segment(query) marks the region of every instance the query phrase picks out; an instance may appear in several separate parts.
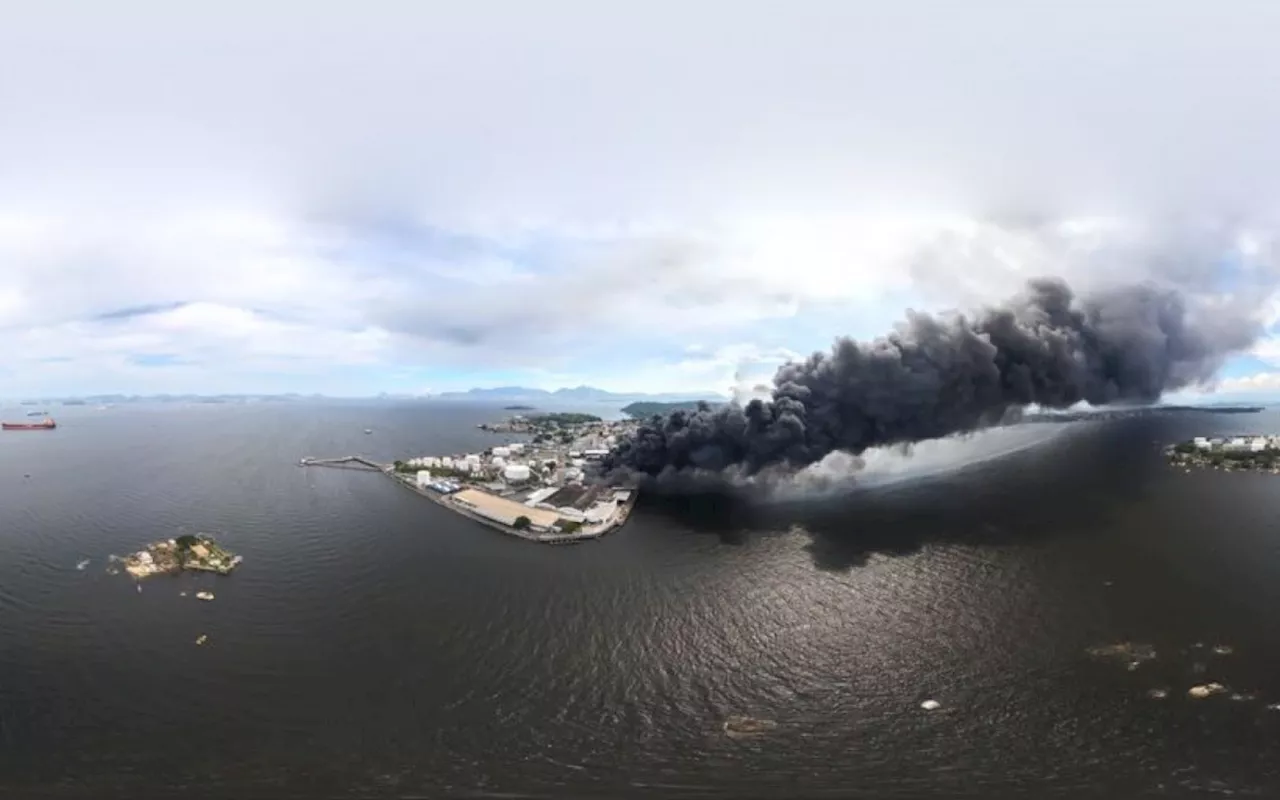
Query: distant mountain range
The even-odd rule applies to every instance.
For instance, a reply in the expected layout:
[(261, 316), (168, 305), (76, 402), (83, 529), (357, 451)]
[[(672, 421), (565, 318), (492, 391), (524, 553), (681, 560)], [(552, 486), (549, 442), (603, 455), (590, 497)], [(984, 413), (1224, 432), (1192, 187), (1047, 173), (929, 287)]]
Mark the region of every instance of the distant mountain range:
[(475, 388), (461, 392), (449, 392), (433, 395), (431, 399), (442, 400), (484, 402), (528, 402), (617, 403), (622, 404), (640, 401), (663, 402), (678, 402), (704, 400), (712, 402), (724, 402), (729, 398), (715, 393), (617, 393), (587, 386), (557, 389), (553, 391), (516, 386), (489, 388)]

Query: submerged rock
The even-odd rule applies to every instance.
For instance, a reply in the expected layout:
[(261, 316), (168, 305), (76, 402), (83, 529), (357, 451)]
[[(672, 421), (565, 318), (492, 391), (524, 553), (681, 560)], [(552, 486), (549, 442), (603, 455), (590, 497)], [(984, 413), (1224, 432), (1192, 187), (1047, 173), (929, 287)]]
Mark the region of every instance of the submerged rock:
[(1193, 698), (1198, 699), (1202, 699), (1217, 694), (1223, 693), (1227, 691), (1226, 687), (1219, 683), (1213, 682), (1208, 684), (1196, 685), (1188, 689), (1188, 695)]
[(1155, 688), (1148, 690), (1147, 697), (1154, 699), (1165, 699), (1168, 694), (1168, 690), (1161, 688)]
[[(1114, 644), (1089, 647), (1086, 652), (1094, 658), (1122, 660), (1133, 664), (1155, 659), (1157, 654), (1153, 646), (1146, 643), (1123, 642)], [(1137, 668), (1131, 666), (1130, 669)]]
[(1233, 653), (1233, 649), (1231, 646), (1219, 644), (1213, 647), (1212, 652), (1217, 655), (1229, 655)]
[(724, 732), (731, 737), (735, 737), (755, 735), (767, 732), (776, 728), (776, 722), (742, 715), (735, 715), (728, 718), (723, 725)]

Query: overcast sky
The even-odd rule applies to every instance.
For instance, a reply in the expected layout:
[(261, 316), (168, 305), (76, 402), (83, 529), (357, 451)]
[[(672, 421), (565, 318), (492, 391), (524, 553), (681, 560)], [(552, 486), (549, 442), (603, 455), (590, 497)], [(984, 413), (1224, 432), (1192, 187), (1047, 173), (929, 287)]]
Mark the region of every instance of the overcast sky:
[[(784, 360), (828, 345), (837, 334), (868, 338), (888, 330), (906, 308), (939, 309), (997, 301), (1030, 275), (1059, 274), (1081, 287), (1156, 277), (1204, 288), (1223, 270), (1274, 274), (1273, 239), (1280, 226), (1279, 4), (1264, 2), (759, 2), (256, 3), (0, 2), (0, 395), (130, 392), (316, 391), (352, 395), (518, 384), (551, 388), (586, 383), (617, 390), (719, 390), (761, 382)], [(1268, 338), (1227, 366), (1224, 391), (1280, 391), (1280, 340)]]

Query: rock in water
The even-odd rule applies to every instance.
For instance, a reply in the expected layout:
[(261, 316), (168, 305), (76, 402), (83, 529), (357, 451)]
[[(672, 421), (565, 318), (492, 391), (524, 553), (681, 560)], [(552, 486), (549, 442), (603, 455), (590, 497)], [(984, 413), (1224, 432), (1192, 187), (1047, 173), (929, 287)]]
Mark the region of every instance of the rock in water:
[(1155, 659), (1157, 655), (1154, 647), (1150, 644), (1133, 642), (1121, 642), (1116, 644), (1095, 646), (1087, 649), (1089, 655), (1096, 658), (1121, 660), (1132, 663), (1136, 662), (1140, 663), (1146, 661)]
[(1188, 691), (1188, 695), (1195, 699), (1202, 699), (1213, 695), (1222, 693), (1226, 691), (1226, 687), (1219, 683), (1214, 682), (1206, 684), (1193, 686)]
[(195, 643), (198, 645), (203, 645), (208, 639), (207, 635), (202, 634), (197, 638)]
[(1166, 689), (1156, 688), (1148, 691), (1147, 696), (1152, 699), (1162, 699), (1166, 698), (1168, 693)]
[(940, 702), (933, 699), (927, 699), (921, 703), (920, 707), (925, 710), (930, 711), (939, 709), (941, 706)]
[(215, 599), (215, 595), (211, 592), (205, 591), (198, 591), (195, 596), (199, 599), (205, 601), (211, 601)]

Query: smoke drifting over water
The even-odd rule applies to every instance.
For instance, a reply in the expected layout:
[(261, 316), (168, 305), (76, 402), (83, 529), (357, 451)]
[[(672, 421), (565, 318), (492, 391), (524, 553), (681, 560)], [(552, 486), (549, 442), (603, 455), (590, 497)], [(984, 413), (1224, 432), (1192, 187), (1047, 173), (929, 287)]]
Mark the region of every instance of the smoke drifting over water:
[(871, 447), (915, 442), (975, 430), (997, 422), (1010, 410), (1031, 404), (1062, 409), (1083, 401), (1093, 405), (1155, 402), (1166, 392), (1210, 381), (1226, 356), (1250, 346), (1262, 329), (1251, 309), (1144, 283), (1079, 297), (1060, 279), (1039, 279), (1006, 304), (967, 317), (960, 314), (934, 316), (910, 312), (893, 333), (866, 344), (839, 338), (829, 353), (816, 353), (804, 362), (788, 364), (777, 371), (770, 399), (672, 414), (649, 421), (611, 453), (606, 465), (661, 490), (691, 491), (733, 483), (754, 483), (805, 468), (838, 451), (856, 455)]

